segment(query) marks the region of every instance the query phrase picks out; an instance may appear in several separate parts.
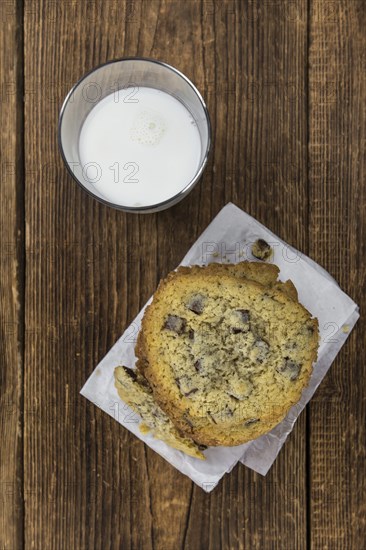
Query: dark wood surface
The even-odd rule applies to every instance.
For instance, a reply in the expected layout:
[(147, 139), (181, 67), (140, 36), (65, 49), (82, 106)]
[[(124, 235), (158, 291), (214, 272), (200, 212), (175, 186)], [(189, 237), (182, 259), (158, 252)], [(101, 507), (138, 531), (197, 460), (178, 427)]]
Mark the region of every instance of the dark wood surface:
[[(231, 200), (285, 239), (321, 263), (362, 308), (365, 304), (366, 191), (365, 186), (366, 114), (366, 5), (364, 0), (148, 0), (52, 1), (1, 1), (0, 54), (1, 87), (0, 316), (0, 549), (157, 549), (360, 550), (365, 545), (365, 327), (362, 316), (308, 408), (303, 412), (269, 474), (263, 478), (239, 464), (208, 496), (98, 408), (78, 395), (85, 380), (152, 293), (161, 277), (174, 267), (217, 212)], [(69, 88), (84, 72), (109, 59), (136, 55), (159, 58), (177, 67), (193, 80), (207, 101), (213, 124), (213, 152), (202, 181), (183, 202), (160, 214), (133, 216), (114, 211), (90, 199), (69, 178), (59, 156), (56, 135), (59, 108)]]

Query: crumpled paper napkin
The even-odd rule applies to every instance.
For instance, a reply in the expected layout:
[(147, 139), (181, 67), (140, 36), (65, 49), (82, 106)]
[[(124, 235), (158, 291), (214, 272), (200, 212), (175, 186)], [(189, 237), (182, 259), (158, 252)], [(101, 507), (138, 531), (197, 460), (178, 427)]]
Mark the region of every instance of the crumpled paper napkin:
[(233, 263), (246, 260), (255, 260), (251, 253), (251, 245), (259, 238), (266, 240), (274, 250), (270, 262), (280, 267), (280, 280), (291, 279), (297, 288), (300, 302), (319, 320), (320, 344), (318, 355), (309, 386), (305, 389), (299, 402), (289, 412), (285, 419), (270, 432), (248, 443), (234, 447), (210, 447), (205, 451), (206, 461), (190, 457), (148, 434), (142, 434), (139, 429), (140, 418), (120, 399), (114, 385), (114, 368), (119, 365), (133, 368), (136, 360), (134, 347), (146, 304), (131, 324), (95, 369), (85, 384), (80, 393), (118, 421), (204, 490), (210, 492), (225, 473), (231, 471), (238, 461), (264, 476), (272, 465), (300, 413), (311, 398), (359, 318), (358, 307), (339, 287), (333, 278), (321, 267), (312, 260), (283, 241), (261, 224), (230, 202), (218, 214), (187, 253), (180, 265), (206, 264), (214, 262)]

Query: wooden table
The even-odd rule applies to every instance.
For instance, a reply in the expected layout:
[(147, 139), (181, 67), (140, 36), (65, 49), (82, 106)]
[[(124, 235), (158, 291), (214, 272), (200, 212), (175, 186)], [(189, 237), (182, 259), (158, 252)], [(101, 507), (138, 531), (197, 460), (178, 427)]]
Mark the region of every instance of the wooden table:
[[(1, 407), (0, 416), (0, 546), (1, 550), (36, 549), (237, 549), (323, 549), (360, 550), (365, 547), (365, 325), (362, 318), (293, 431), (269, 474), (264, 478), (239, 464), (208, 496), (107, 415), (78, 395), (87, 377), (154, 290), (160, 278), (175, 266), (216, 213), (231, 200), (286, 240), (322, 264), (361, 307), (365, 305), (366, 41), (366, 0), (135, 0), (67, 0), (1, 1), (1, 190), (0, 213), (1, 257), (0, 304)], [(164, 212), (152, 215), (127, 215), (97, 203), (78, 188), (67, 174), (59, 154), (56, 136), (59, 108), (70, 86), (86, 71), (108, 59), (137, 55), (161, 59), (181, 69), (198, 87), (208, 103), (213, 125), (213, 153), (201, 182), (183, 202)]]

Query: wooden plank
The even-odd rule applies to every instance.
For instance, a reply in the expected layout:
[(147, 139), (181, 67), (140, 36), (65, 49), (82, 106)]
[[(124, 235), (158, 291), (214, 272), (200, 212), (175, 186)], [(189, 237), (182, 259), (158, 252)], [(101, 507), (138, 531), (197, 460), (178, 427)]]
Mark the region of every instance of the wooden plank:
[[(111, 58), (132, 55), (164, 57), (182, 67), (177, 55), (166, 58), (164, 54), (168, 22), (163, 13), (170, 7), (157, 1), (135, 2), (28, 2), (25, 6), (25, 73), (28, 90), (25, 106), (27, 124), (26, 133), (27, 186), (26, 201), (28, 256), (27, 260), (26, 319), (27, 326), (25, 388), (25, 402), (33, 414), (25, 417), (25, 474), (27, 514), (25, 524), (25, 540), (28, 548), (133, 548), (172, 547), (181, 540), (189, 504), (191, 483), (110, 418), (77, 394), (87, 377), (136, 314), (156, 285), (158, 260), (164, 273), (178, 257), (158, 248), (158, 216), (128, 216), (98, 204), (80, 191), (67, 175), (57, 150), (56, 133), (59, 107), (70, 86), (88, 69)], [(198, 7), (186, 7), (181, 3), (182, 17), (188, 20)], [(180, 46), (183, 35), (173, 37)], [(153, 46), (154, 38), (161, 41), (161, 46)]]
[(23, 316), (24, 290), (23, 277), (24, 273), (23, 256), (24, 241), (23, 186), (23, 147), (22, 64), (22, 14), (21, 3), (9, 2), (0, 2), (0, 64), (1, 86), (0, 134), (1, 165), (0, 236), (0, 548), (6, 550), (23, 547), (23, 490), (22, 467), (22, 395), (23, 340), (24, 326)]
[[(215, 2), (213, 8), (204, 10), (203, 25), (204, 56), (208, 61), (210, 83), (212, 87), (208, 94), (214, 129), (214, 150), (211, 194), (212, 211), (216, 212), (230, 199), (296, 247), (307, 252), (308, 203), (307, 198), (307, 6), (306, 2), (259, 2)], [(227, 476), (209, 498), (194, 487), (186, 537), (186, 548), (243, 548), (247, 549), (306, 548), (306, 417), (304, 412), (270, 473), (264, 478), (239, 465)]]
[[(309, 120), (310, 202), (311, 207), (310, 228), (310, 248), (312, 257), (324, 265), (361, 307), (361, 313), (365, 306), (365, 281), (366, 271), (364, 259), (366, 232), (365, 219), (366, 133), (366, 87), (365, 30), (366, 20), (365, 3), (361, 0), (325, 2), (321, 0), (312, 0), (310, 17), (310, 116)], [(365, 324), (361, 320), (325, 379), (311, 404), (310, 458), (311, 462), (311, 548), (364, 548), (365, 535), (365, 405), (362, 383), (365, 377), (365, 362), (361, 360), (365, 344)]]
[[(297, 247), (307, 250), (307, 138), (306, 115), (307, 10), (305, 0), (283, 6), (283, 2), (195, 1), (77, 2), (27, 1), (25, 5), (26, 148), (26, 182), (27, 256), (25, 406), (32, 414), (25, 415), (25, 477), (26, 503), (25, 538), (28, 548), (154, 548), (168, 550), (175, 548), (306, 548), (305, 418), (303, 414), (270, 475), (263, 479), (239, 465), (211, 495), (206, 495), (115, 422), (78, 395), (83, 382), (155, 288), (159, 278), (178, 263), (194, 239), (228, 200), (233, 200)], [(57, 151), (56, 132), (58, 109), (70, 85), (95, 64), (124, 55), (141, 55), (160, 58), (176, 66), (195, 82), (207, 98), (214, 129), (214, 151), (202, 182), (182, 203), (158, 215), (128, 216), (99, 205), (80, 191), (67, 176)]]

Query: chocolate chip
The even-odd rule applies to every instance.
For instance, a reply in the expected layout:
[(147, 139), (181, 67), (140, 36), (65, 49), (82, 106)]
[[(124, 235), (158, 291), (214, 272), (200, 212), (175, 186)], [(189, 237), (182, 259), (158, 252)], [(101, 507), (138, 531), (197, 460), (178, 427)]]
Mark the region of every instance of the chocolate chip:
[(197, 294), (198, 295), (193, 295), (187, 303), (186, 306), (189, 310), (197, 314), (198, 315), (202, 314), (202, 313), (204, 309), (204, 303), (205, 299), (203, 295)]
[(193, 329), (189, 329), (188, 332), (188, 336), (190, 340), (194, 340), (194, 331)]
[(149, 391), (149, 393), (152, 393), (152, 389), (151, 387), (145, 378), (141, 377), (140, 376), (139, 384)]
[(249, 323), (250, 319), (250, 314), (249, 310), (243, 309), (239, 309), (235, 311), (239, 314), (240, 318), (240, 320), (244, 323)]
[(293, 381), (297, 379), (300, 373), (301, 368), (301, 364), (298, 363), (294, 361), (289, 358), (285, 358), (284, 362), (277, 370), (278, 372), (287, 378), (291, 381)]
[(247, 426), (251, 425), (260, 421), (260, 419), (256, 418), (253, 418), (246, 420), (244, 423), (245, 426)]
[(197, 372), (202, 372), (202, 363), (201, 359), (199, 359), (194, 363), (194, 367)]
[(271, 256), (272, 250), (270, 246), (266, 241), (262, 239), (258, 239), (252, 246), (252, 253), (255, 258), (262, 260), (266, 260)]
[(234, 334), (244, 333), (244, 330), (240, 328), (235, 327), (231, 327), (231, 333)]
[(193, 389), (185, 393), (183, 391), (183, 395), (187, 397), (197, 392), (198, 390), (198, 388), (193, 388)]
[(131, 379), (135, 381), (137, 379), (137, 375), (135, 371), (135, 370), (129, 368), (123, 367), (124, 371)]
[(183, 334), (185, 330), (186, 326), (186, 321), (185, 319), (175, 315), (168, 315), (165, 321), (163, 328), (175, 332), (179, 335)]
[(198, 449), (201, 451), (203, 451), (207, 449), (207, 446), (202, 444), (198, 444)]

